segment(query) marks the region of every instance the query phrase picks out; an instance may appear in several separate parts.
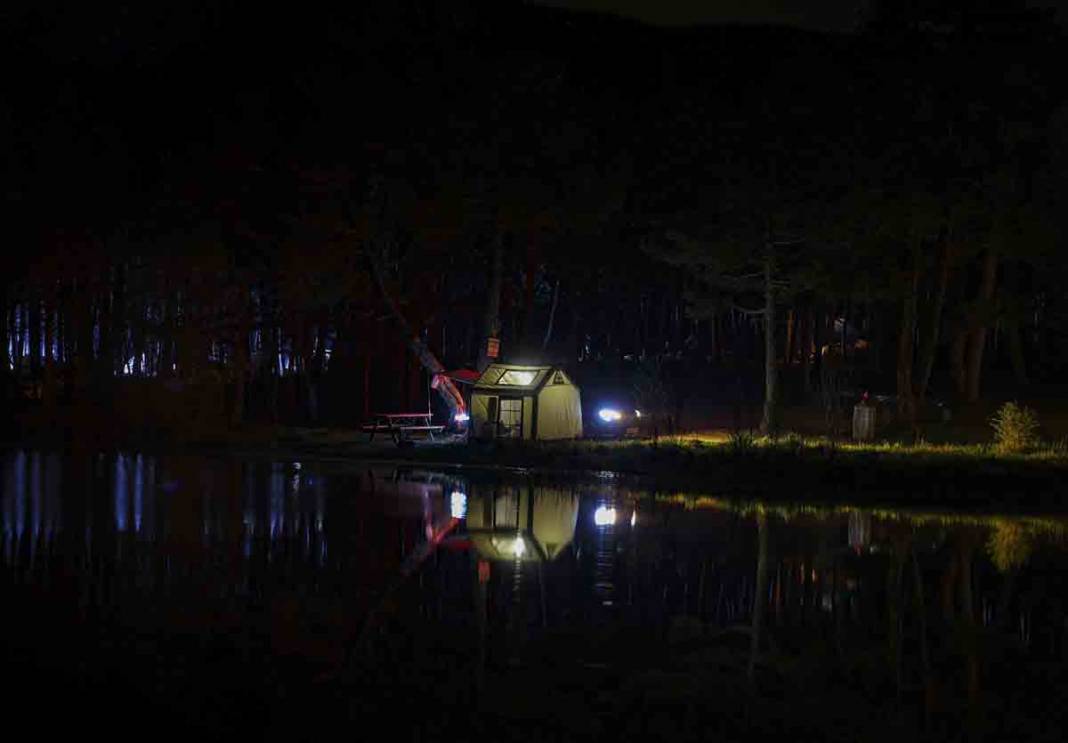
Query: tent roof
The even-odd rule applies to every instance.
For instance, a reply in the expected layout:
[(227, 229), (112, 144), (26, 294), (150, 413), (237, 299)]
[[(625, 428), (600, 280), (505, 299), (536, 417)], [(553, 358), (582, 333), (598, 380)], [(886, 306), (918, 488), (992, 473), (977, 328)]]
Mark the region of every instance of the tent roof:
[[(541, 388), (552, 373), (560, 368), (554, 365), (534, 365), (495, 363), (487, 367), (476, 383), (476, 388), (499, 390), (534, 392)], [(525, 384), (520, 384), (523, 376), (530, 376)], [(508, 372), (515, 372), (519, 374), (512, 375)]]

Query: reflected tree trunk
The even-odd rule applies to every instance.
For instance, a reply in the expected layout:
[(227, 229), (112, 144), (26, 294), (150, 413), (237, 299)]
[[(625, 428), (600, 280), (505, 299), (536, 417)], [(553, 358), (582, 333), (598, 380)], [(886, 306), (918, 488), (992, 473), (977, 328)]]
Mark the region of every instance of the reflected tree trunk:
[(776, 352), (776, 300), (772, 277), (773, 266), (769, 248), (769, 252), (764, 261), (764, 282), (765, 304), (764, 310), (765, 342), (765, 389), (763, 411), (759, 432), (766, 436), (776, 435), (778, 428), (778, 374)]
[(898, 697), (903, 691), (903, 661), (904, 597), (904, 571), (907, 549), (898, 542), (895, 547), (888, 578), (888, 628), (889, 660), (893, 670)]
[(935, 695), (935, 684), (930, 659), (928, 636), (927, 619), (923, 577), (917, 556), (914, 542), (910, 547), (910, 551), (914, 589), (915, 610), (917, 615), (921, 660), (921, 671), (923, 678), (925, 697), (925, 728), (929, 729), (933, 718)]
[(768, 526), (766, 512), (762, 506), (757, 506), (756, 520), (758, 532), (758, 554), (753, 601), (750, 656), (747, 673), (750, 684), (755, 682), (756, 665), (760, 652), (761, 644), (765, 621), (768, 587)]
[(959, 545), (960, 577), (960, 595), (961, 613), (964, 625), (964, 639), (966, 659), (965, 667), (969, 726), (974, 731), (978, 729), (981, 712), (981, 666), (979, 654), (979, 631), (975, 619), (975, 605), (972, 582), (972, 566), (974, 550), (973, 536), (969, 534), (963, 536)]

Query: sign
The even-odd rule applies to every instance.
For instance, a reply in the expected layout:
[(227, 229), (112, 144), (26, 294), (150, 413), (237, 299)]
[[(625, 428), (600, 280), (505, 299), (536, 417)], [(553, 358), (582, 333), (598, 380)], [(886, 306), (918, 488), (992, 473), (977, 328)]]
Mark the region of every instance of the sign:
[(495, 359), (499, 357), (500, 342), (498, 338), (489, 337), (491, 338), (487, 338), (486, 357)]

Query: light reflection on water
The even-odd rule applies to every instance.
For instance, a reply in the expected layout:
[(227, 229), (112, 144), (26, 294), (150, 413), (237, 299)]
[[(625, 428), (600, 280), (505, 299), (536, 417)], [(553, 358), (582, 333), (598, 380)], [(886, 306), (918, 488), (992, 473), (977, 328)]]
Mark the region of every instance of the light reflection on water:
[[(706, 642), (745, 627), (760, 627), (754, 666), (768, 674), (772, 656), (798, 644), (798, 635), (905, 648), (890, 675), (903, 690), (931, 675), (930, 651), (969, 623), (1012, 638), (1025, 655), (1064, 666), (1068, 645), (1064, 589), (1064, 520), (1055, 517), (957, 516), (922, 512), (742, 503), (631, 488), (617, 480), (538, 485), (524, 478), (480, 477), (384, 466), (338, 471), (310, 464), (116, 454), (86, 461), (21, 449), (3, 454), (0, 508), (4, 585), (29, 587), (45, 596), (57, 578), (73, 581), (79, 618), (118, 614), (123, 624), (160, 621), (163, 632), (182, 630), (214, 633), (221, 616), (236, 614), (230, 634), (264, 639), (273, 654), (302, 654), (336, 666), (351, 657), (350, 644), (365, 616), (379, 616), (403, 572), (414, 568), (418, 576), (392, 610), (410, 620), (431, 618), (458, 643), (476, 642), (484, 666), (534, 664), (552, 633), (581, 637), (573, 658), (592, 667), (613, 663), (612, 634), (636, 626), (648, 642)], [(767, 613), (757, 623), (758, 595)]]

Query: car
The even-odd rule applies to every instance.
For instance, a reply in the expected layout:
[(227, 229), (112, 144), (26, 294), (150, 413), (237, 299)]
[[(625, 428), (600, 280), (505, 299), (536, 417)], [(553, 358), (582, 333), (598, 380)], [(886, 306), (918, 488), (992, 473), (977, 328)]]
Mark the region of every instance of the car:
[(585, 436), (589, 438), (621, 438), (640, 435), (642, 420), (642, 413), (635, 403), (632, 395), (618, 390), (584, 390), (583, 395), (584, 402), (583, 419)]

